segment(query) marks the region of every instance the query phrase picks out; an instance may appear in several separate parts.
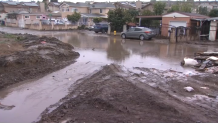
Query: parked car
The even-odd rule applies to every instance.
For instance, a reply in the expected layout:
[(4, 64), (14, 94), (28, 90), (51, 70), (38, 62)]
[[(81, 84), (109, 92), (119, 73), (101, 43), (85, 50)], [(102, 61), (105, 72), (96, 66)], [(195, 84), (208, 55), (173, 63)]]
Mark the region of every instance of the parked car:
[(153, 38), (155, 35), (154, 31), (148, 28), (144, 27), (133, 27), (128, 30), (129, 31), (123, 32), (121, 34), (121, 36), (123, 39), (128, 38), (134, 38), (142, 40), (147, 39), (149, 40)]
[(49, 20), (41, 20), (41, 21), (43, 25), (47, 25), (51, 24)]
[(90, 31), (94, 30), (94, 26), (91, 26), (87, 29)]
[(108, 24), (95, 24), (94, 29), (93, 29), (95, 32), (96, 33), (100, 32), (105, 33), (108, 31)]

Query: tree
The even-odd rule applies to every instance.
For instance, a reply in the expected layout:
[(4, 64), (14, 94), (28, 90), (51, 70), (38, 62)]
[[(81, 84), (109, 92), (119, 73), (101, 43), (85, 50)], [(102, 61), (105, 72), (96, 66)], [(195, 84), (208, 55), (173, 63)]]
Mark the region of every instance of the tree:
[(172, 8), (168, 10), (168, 13), (173, 12), (187, 12), (191, 13), (192, 9), (193, 6), (191, 1), (189, 2), (178, 2), (174, 5), (171, 7)]
[(200, 6), (197, 10), (198, 13), (204, 15), (208, 15), (208, 12), (207, 7), (202, 7)]
[(134, 9), (128, 9), (130, 10), (126, 10), (124, 11), (125, 15), (124, 17), (126, 20), (126, 22), (136, 22), (135, 18), (136, 19), (135, 17), (139, 15), (139, 11), (138, 11)]
[(210, 17), (218, 17), (218, 9), (212, 9), (209, 14)]
[(157, 15), (162, 15), (164, 11), (166, 4), (166, 3), (158, 1), (158, 3), (157, 1), (154, 5), (154, 14)]
[(171, 6), (171, 7), (168, 11), (168, 13), (173, 12), (180, 11), (180, 5), (181, 4), (177, 3), (176, 4)]
[(81, 17), (81, 14), (76, 12), (73, 12), (75, 13), (71, 15), (67, 15), (67, 19), (73, 23), (78, 22)]
[(108, 13), (108, 23), (109, 21), (111, 25), (111, 29), (114, 30), (118, 31), (122, 31), (123, 25), (129, 22), (135, 22), (135, 16), (139, 15), (138, 14), (138, 11), (136, 10), (126, 10), (119, 8), (118, 8), (114, 10), (110, 10)]
[(93, 18), (93, 22), (96, 23), (100, 23), (102, 20), (102, 18)]
[(142, 15), (145, 16), (155, 15), (154, 14), (154, 13), (149, 10), (144, 10), (143, 12), (142, 10)]
[(191, 13), (192, 9), (192, 4), (188, 2), (183, 2), (181, 5), (180, 11), (182, 12), (186, 12)]

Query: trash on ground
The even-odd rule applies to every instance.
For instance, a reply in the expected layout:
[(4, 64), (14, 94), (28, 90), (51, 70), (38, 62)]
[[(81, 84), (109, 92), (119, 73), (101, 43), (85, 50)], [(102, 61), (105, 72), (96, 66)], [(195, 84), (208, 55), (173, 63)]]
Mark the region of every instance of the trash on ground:
[(193, 66), (195, 67), (197, 71), (201, 71), (210, 73), (214, 74), (218, 74), (218, 52), (205, 52), (201, 53), (195, 53), (195, 55), (194, 59), (190, 58), (186, 58), (185, 56), (184, 60), (181, 63), (182, 66)]
[(184, 89), (188, 92), (194, 91), (194, 89), (192, 87), (188, 86), (189, 87), (184, 87)]
[(189, 65), (193, 66), (198, 64), (197, 60), (191, 58), (187, 58), (185, 57), (183, 61), (181, 63), (182, 66), (191, 66)]
[(199, 87), (202, 89), (210, 89), (207, 87)]

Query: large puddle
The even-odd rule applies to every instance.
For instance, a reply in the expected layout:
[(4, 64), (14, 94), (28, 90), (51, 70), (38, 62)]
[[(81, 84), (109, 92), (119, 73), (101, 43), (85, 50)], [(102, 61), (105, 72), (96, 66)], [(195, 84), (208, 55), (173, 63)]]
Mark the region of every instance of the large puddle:
[(16, 105), (12, 110), (0, 110), (0, 123), (28, 123), (33, 121), (37, 119), (37, 118), (43, 110), (50, 105), (56, 103), (60, 99), (67, 95), (69, 86), (77, 80), (86, 76), (106, 64), (114, 63), (122, 65), (128, 68), (137, 67), (144, 67), (162, 69), (162, 70), (171, 69), (182, 72), (194, 71), (193, 69), (181, 67), (180, 64), (181, 60), (185, 57), (192, 57), (195, 52), (218, 51), (217, 47), (213, 46), (198, 45), (182, 44), (171, 44), (166, 40), (161, 40), (153, 39), (155, 40), (141, 42), (138, 40), (122, 40), (119, 36), (114, 37), (110, 37), (106, 35), (100, 34), (95, 34), (89, 31), (56, 32), (45, 31), (45, 32), (27, 30), (23, 30), (15, 28), (0, 27), (1, 31), (12, 33), (28, 33), (43, 36), (43, 35), (55, 37), (62, 41), (73, 45), (76, 51), (80, 52), (80, 57), (78, 58), (76, 63), (56, 72), (55, 72), (37, 80), (32, 80), (31, 82), (23, 83), (11, 87), (5, 90), (0, 91), (0, 103), (8, 105)]

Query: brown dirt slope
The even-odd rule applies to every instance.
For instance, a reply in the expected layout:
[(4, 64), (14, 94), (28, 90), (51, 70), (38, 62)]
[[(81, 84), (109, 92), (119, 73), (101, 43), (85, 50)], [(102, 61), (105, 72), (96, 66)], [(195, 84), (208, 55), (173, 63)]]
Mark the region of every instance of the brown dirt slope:
[[(218, 121), (217, 114), (211, 111), (211, 117), (205, 114), (206, 110), (203, 108), (196, 107), (183, 102), (158, 88), (154, 88), (143, 83), (138, 84), (137, 80), (125, 73), (119, 66), (113, 65), (105, 66), (101, 70), (89, 77), (77, 82), (72, 88), (72, 92), (68, 96), (64, 98), (58, 103), (45, 110), (42, 114), (41, 120), (37, 122), (41, 123), (60, 122), (65, 121), (68, 123), (74, 123), (72, 122), (81, 123), (87, 122), (90, 123), (130, 123), (134, 122), (139, 123), (203, 123), (215, 123)], [(147, 83), (152, 81), (148, 79)], [(142, 78), (139, 75), (138, 78)], [(54, 110), (55, 107), (59, 107), (57, 108)]]
[[(41, 37), (36, 36), (27, 34), (23, 35), (19, 34), (11, 34), (1, 33), (0, 36), (1, 41), (2, 41), (0, 45), (0, 53), (1, 51), (0, 60), (0, 89), (4, 88), (12, 84), (23, 81), (29, 79), (33, 79), (40, 76), (44, 76), (44, 75), (59, 69), (63, 68), (63, 67), (68, 65), (73, 62), (79, 55), (79, 53), (73, 51), (73, 46), (64, 43), (55, 38)], [(7, 48), (4, 47), (7, 46)]]

